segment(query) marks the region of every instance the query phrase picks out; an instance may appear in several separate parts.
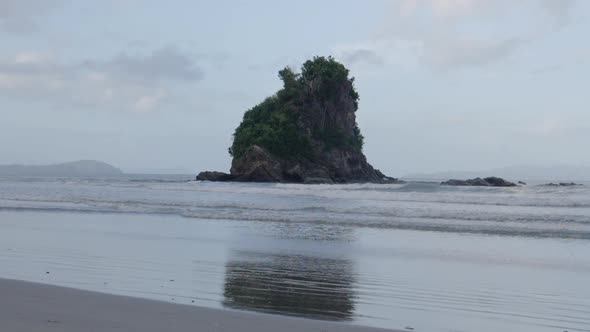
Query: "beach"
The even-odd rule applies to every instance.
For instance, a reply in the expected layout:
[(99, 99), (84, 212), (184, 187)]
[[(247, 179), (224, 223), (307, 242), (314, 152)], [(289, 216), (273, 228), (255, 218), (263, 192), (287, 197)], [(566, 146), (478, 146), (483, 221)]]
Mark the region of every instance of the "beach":
[(177, 331), (210, 331), (214, 332), (237, 331), (251, 332), (298, 331), (307, 331), (328, 332), (332, 331), (375, 332), (386, 330), (327, 322), (226, 310), (197, 307), (128, 297), (111, 295), (60, 287), (13, 280), (0, 279), (0, 321), (2, 331), (19, 332), (50, 331), (69, 332), (92, 331), (139, 331), (146, 332)]
[[(333, 326), (364, 327), (431, 332), (468, 331), (489, 332), (518, 330), (522, 332), (589, 331), (590, 296), (589, 205), (587, 188), (441, 188), (434, 184), (318, 186), (176, 182), (170, 179), (133, 179), (99, 180), (5, 180), (0, 188), (0, 278), (11, 279), (145, 300), (165, 302), (181, 311), (237, 313), (280, 320), (303, 319)], [(29, 305), (20, 298), (6, 298), (5, 306)], [(59, 305), (39, 302), (39, 310), (61, 309)]]

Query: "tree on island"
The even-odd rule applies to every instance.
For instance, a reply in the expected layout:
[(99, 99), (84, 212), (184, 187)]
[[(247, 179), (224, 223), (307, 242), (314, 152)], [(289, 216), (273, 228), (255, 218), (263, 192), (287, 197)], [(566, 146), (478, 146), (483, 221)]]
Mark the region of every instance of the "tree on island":
[(229, 153), (233, 157), (231, 174), (216, 172), (202, 172), (197, 178), (201, 180), (325, 183), (368, 182), (395, 182), (395, 179), (387, 177), (367, 163), (366, 159), (362, 152), (364, 138), (356, 122), (356, 112), (358, 108), (359, 95), (354, 87), (354, 78), (349, 76), (349, 70), (332, 57), (317, 56), (303, 63), (300, 74), (287, 67), (277, 73), (283, 82), (283, 88), (246, 112), (242, 121), (235, 131)]
[(319, 114), (314, 115), (322, 121), (313, 125), (310, 132), (303, 131), (299, 124), (304, 113), (300, 111), (311, 101), (320, 99), (325, 102), (338, 102), (334, 98), (339, 97), (338, 89), (350, 83), (349, 95), (354, 102), (354, 111), (358, 110), (358, 102), (359, 96), (353, 86), (354, 78), (349, 78), (349, 70), (331, 57), (316, 57), (303, 63), (301, 73), (295, 73), (291, 68), (286, 67), (278, 73), (283, 83), (283, 89), (246, 112), (239, 127), (235, 130), (233, 144), (229, 149), (230, 156), (240, 158), (249, 146), (256, 145), (265, 148), (272, 154), (285, 158), (312, 157), (312, 140), (324, 142), (326, 149), (339, 148), (349, 148), (361, 151), (364, 139), (356, 123), (353, 132), (349, 135), (338, 128), (330, 125), (330, 115), (325, 108), (319, 108)]

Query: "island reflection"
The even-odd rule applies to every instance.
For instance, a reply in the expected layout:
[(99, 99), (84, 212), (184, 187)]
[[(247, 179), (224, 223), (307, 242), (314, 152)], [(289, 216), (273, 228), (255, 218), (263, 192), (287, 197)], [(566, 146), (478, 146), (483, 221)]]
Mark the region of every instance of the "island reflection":
[(323, 258), (299, 255), (277, 254), (249, 251), (234, 251), (231, 258), (226, 265), (223, 305), (228, 308), (266, 312), (328, 320), (351, 320), (354, 311), (352, 262), (344, 259)]

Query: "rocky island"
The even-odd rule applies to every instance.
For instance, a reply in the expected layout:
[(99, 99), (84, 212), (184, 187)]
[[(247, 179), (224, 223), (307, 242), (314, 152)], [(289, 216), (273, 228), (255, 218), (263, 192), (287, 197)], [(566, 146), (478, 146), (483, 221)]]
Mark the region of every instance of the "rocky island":
[(331, 57), (317, 57), (304, 63), (299, 74), (287, 67), (278, 72), (283, 84), (283, 89), (246, 112), (241, 123), (235, 131), (229, 153), (233, 158), (230, 173), (205, 171), (199, 174), (196, 180), (221, 181), (268, 182), (314, 183), (357, 183), (361, 182), (382, 183), (394, 183), (399, 181), (385, 175), (370, 165), (362, 151), (364, 139), (356, 122), (359, 96), (354, 87), (354, 78), (349, 77), (349, 70)]
[(510, 182), (498, 177), (491, 177), (481, 178), (477, 177), (477, 178), (465, 180), (460, 180), (452, 179), (441, 183), (441, 185), (458, 186), (476, 186), (497, 187), (513, 187), (518, 186), (514, 183)]

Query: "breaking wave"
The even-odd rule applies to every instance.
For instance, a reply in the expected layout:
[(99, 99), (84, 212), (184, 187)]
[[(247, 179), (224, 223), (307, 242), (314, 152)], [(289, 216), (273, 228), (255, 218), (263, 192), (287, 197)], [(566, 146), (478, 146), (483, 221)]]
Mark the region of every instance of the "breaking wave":
[(441, 186), (437, 183), (421, 182), (382, 185), (374, 184), (324, 185), (222, 183), (192, 182), (183, 177), (153, 177), (149, 178), (128, 177), (112, 179), (0, 179), (0, 210), (112, 213), (167, 214), (196, 219), (238, 220), (268, 222), (323, 223), (354, 227), (384, 228), (522, 236), (574, 238), (590, 239), (590, 191), (585, 187), (548, 187), (538, 186), (507, 188), (458, 187)]

